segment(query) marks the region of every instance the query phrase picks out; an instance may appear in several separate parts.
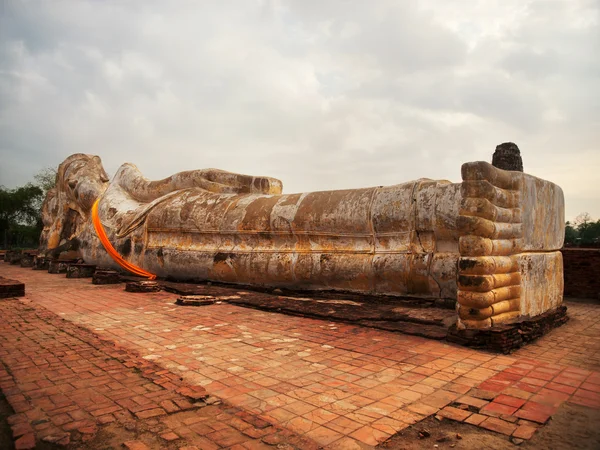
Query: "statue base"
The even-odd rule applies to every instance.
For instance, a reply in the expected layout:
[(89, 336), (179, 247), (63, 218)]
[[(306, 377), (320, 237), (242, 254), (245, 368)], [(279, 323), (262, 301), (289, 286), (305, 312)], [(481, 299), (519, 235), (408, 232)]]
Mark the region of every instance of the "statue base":
[(23, 254), (20, 261), (20, 266), (25, 268), (32, 267), (33, 267), (34, 263), (34, 260), (35, 256), (29, 253), (23, 253)]
[(507, 354), (521, 347), (546, 334), (553, 329), (562, 325), (568, 321), (567, 308), (564, 304), (540, 315), (514, 323), (499, 326), (486, 329), (470, 329), (460, 330), (454, 325), (448, 330), (447, 341), (474, 348), (483, 348), (502, 353)]
[(55, 274), (67, 273), (68, 266), (71, 264), (75, 264), (78, 260), (51, 260), (48, 265), (48, 273)]
[(160, 284), (154, 281), (134, 281), (132, 282), (127, 282), (125, 287), (125, 291), (130, 292), (142, 293), (147, 292), (158, 292), (162, 289)]
[(97, 269), (94, 273), (92, 279), (92, 283), (97, 285), (112, 284), (117, 284), (121, 282), (121, 280), (119, 272), (112, 270), (101, 269)]
[(0, 298), (6, 298), (21, 297), (25, 296), (25, 284), (19, 281), (15, 280), (8, 279), (0, 277)]
[(34, 256), (33, 266), (33, 270), (45, 270), (47, 271), (49, 267), (50, 259), (45, 257), (36, 256), (35, 258)]
[(67, 267), (66, 278), (92, 278), (96, 269), (96, 265), (86, 264), (82, 264), (74, 263), (76, 264), (71, 264)]

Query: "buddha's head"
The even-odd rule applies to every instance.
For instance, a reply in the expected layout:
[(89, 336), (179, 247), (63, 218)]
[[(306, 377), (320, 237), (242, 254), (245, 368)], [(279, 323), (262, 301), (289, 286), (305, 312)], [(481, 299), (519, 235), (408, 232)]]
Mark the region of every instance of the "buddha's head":
[(42, 219), (44, 226), (40, 239), (40, 250), (45, 251), (55, 249), (72, 241), (81, 231), (84, 224), (90, 216), (92, 206), (95, 201), (107, 188), (109, 179), (98, 156), (83, 154), (75, 154), (68, 157), (58, 168), (55, 187), (48, 191), (42, 207)]

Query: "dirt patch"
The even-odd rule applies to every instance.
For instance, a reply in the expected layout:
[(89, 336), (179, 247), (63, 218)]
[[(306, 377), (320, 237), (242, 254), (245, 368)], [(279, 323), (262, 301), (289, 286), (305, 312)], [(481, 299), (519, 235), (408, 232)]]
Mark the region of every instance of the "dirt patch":
[[(593, 425), (600, 423), (600, 411), (582, 406), (569, 404), (564, 404), (546, 426), (537, 431), (533, 438), (518, 445), (514, 444), (509, 437), (467, 424), (445, 419), (439, 421), (432, 416), (407, 428), (380, 445), (378, 449), (405, 450), (417, 450), (430, 448), (447, 449), (469, 449), (484, 448), (490, 450), (503, 450), (507, 448), (568, 450), (566, 449), (600, 449), (600, 428)], [(428, 434), (428, 437), (421, 437)]]
[(542, 429), (538, 431), (531, 441), (525, 443), (520, 447), (530, 449), (539, 449), (544, 448), (561, 450), (564, 449), (600, 449), (600, 428), (596, 425), (600, 424), (600, 410), (567, 403), (561, 407), (557, 414), (552, 417), (549, 424)]

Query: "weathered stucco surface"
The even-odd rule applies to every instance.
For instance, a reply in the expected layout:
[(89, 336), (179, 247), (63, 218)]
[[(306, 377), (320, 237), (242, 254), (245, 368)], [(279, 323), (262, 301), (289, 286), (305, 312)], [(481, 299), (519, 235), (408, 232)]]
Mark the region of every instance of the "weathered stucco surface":
[[(91, 205), (99, 198), (98, 215), (113, 247), (128, 261), (158, 276), (176, 278), (316, 290), (332, 289), (366, 293), (457, 299), (460, 323), (467, 327), (486, 327), (525, 315), (536, 315), (559, 304), (562, 298), (562, 264), (555, 251), (561, 246), (564, 227), (562, 191), (556, 185), (520, 172), (503, 171), (481, 161), (463, 165), (463, 183), (422, 179), (393, 186), (284, 195), (281, 182), (273, 178), (241, 175), (212, 169), (183, 172), (163, 180), (148, 181), (133, 164), (124, 164), (110, 183), (97, 156), (73, 155), (60, 165), (56, 188), (50, 193), (44, 205), (44, 230), (41, 246), (47, 253), (74, 252), (93, 265), (117, 267), (96, 235), (90, 216)], [(538, 289), (543, 278), (544, 289)]]
[(562, 303), (564, 283), (563, 278), (563, 263), (561, 251), (555, 251), (553, 252), (536, 252), (524, 253), (517, 255), (519, 266), (521, 273), (521, 291), (520, 312), (522, 316), (526, 316), (533, 317), (558, 306)]
[[(159, 198), (159, 202), (146, 206), (135, 199), (140, 197), (129, 181), (131, 171), (120, 171), (100, 200), (99, 213), (114, 246), (126, 254), (130, 248), (133, 262), (158, 275), (187, 279), (204, 279), (234, 283), (315, 289), (334, 289), (362, 292), (454, 298), (456, 290), (456, 268), (458, 241), (455, 212), (460, 185), (428, 180), (420, 180), (390, 187), (318, 192), (291, 195), (250, 193), (246, 194), (213, 193), (197, 188), (187, 188)], [(85, 260), (98, 264), (111, 264), (91, 233), (84, 241), (92, 243), (81, 247)], [(438, 244), (447, 252), (438, 252)]]
[(522, 203), (521, 207), (523, 227), (523, 251), (546, 251), (559, 250), (564, 244), (565, 227), (564, 204), (564, 197), (562, 189), (555, 184), (527, 174), (523, 174), (523, 182)]

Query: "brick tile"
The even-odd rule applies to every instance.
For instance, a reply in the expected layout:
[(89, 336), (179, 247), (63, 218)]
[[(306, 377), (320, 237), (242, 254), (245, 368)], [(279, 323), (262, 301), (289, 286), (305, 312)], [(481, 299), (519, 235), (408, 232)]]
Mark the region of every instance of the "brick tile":
[(513, 389), (514, 388), (530, 393), (534, 393), (538, 392), (541, 388), (541, 386), (533, 385), (526, 383), (522, 382), (518, 382), (513, 385)]
[(537, 394), (532, 396), (530, 400), (534, 402), (549, 406), (556, 407), (560, 406), (563, 402), (569, 399), (569, 395), (560, 392), (543, 389)]
[(421, 399), (421, 402), (430, 406), (441, 408), (447, 405), (455, 400), (460, 396), (456, 393), (443, 390), (439, 390), (432, 394)]
[(283, 406), (283, 408), (293, 413), (299, 415), (303, 415), (313, 410), (317, 407), (306, 402), (300, 401), (299, 400), (290, 404)]
[(117, 421), (116, 420), (115, 416), (111, 414), (106, 414), (108, 415), (101, 416), (96, 419), (99, 424), (102, 425), (110, 423)]
[(517, 374), (511, 373), (506, 371), (504, 372), (499, 373), (493, 377), (490, 378), (490, 380), (497, 381), (518, 381), (522, 379), (522, 376)]
[(444, 386), (444, 390), (445, 389), (449, 391), (461, 394), (466, 394), (471, 388), (471, 386), (464, 385), (464, 384), (457, 383), (453, 383), (451, 382)]
[(524, 390), (519, 389), (517, 388), (511, 387), (504, 390), (502, 394), (506, 395), (526, 400), (530, 398), (533, 394)]
[(105, 407), (98, 409), (94, 409), (90, 411), (93, 416), (100, 416), (113, 413), (118, 411), (122, 409), (118, 405), (114, 405), (112, 406)]
[(548, 381), (552, 380), (554, 377), (554, 375), (549, 373), (544, 372), (539, 369), (538, 370), (534, 370), (530, 372), (527, 376), (529, 378), (533, 378)]
[(327, 423), (326, 426), (331, 429), (336, 431), (341, 434), (346, 435), (350, 434), (360, 428), (364, 426), (364, 424), (354, 421), (346, 417), (339, 417)]
[(353, 432), (350, 436), (361, 442), (362, 442), (368, 445), (376, 446), (381, 442), (389, 438), (390, 434), (384, 432), (371, 427), (372, 426), (365, 426)]
[(406, 402), (412, 402), (420, 400), (424, 394), (407, 389), (399, 392), (395, 394), (395, 396)]
[(206, 438), (222, 447), (229, 447), (243, 442), (247, 440), (247, 438), (236, 430), (229, 428), (217, 431), (216, 431), (205, 436)]
[(28, 422), (21, 422), (15, 424), (11, 426), (12, 432), (13, 437), (19, 437), (33, 431), (31, 424)]
[(180, 409), (173, 401), (169, 400), (164, 400), (159, 403), (159, 406), (163, 408), (167, 413), (173, 413), (179, 411)]
[(554, 378), (552, 379), (553, 383), (561, 384), (577, 388), (578, 387), (584, 382), (580, 379), (576, 379), (562, 375), (561, 375)]
[(538, 428), (527, 425), (520, 425), (513, 433), (513, 437), (514, 437), (527, 440), (531, 439), (537, 430), (537, 429)]
[(455, 408), (450, 406), (446, 406), (446, 407), (440, 410), (438, 414), (449, 419), (457, 421), (463, 421), (469, 417), (472, 413), (466, 410)]
[[(273, 419), (274, 422), (285, 423), (297, 416), (296, 414), (286, 410), (282, 408), (277, 408), (271, 410), (267, 412), (268, 417)], [(304, 415), (311, 420), (309, 416), (310, 412)], [(313, 410), (317, 412), (317, 409)], [(336, 414), (335, 417), (339, 417)]]
[(305, 437), (306, 436), (322, 445), (327, 445), (333, 442), (338, 440), (344, 436), (339, 433), (324, 426), (319, 426), (305, 433)]
[(498, 403), (516, 408), (520, 408), (526, 401), (526, 400), (520, 398), (508, 396), (509, 395), (507, 395), (502, 394), (497, 397), (494, 400), (495, 403)]
[(406, 406), (406, 409), (413, 412), (420, 414), (424, 416), (428, 416), (436, 413), (440, 409), (420, 402), (416, 402)]
[(388, 434), (392, 435), (409, 426), (408, 424), (396, 419), (389, 417), (384, 417), (377, 420), (371, 424), (372, 427), (378, 430)]
[(479, 426), (486, 429), (510, 436), (518, 427), (515, 425), (494, 417), (488, 417), (485, 421), (481, 422)]
[[(521, 379), (521, 383), (524, 383), (535, 386), (539, 386), (541, 387), (546, 385), (547, 384), (547, 380), (540, 379), (538, 378), (525, 377)], [(556, 378), (554, 378), (555, 383), (556, 382)]]
[(424, 419), (426, 416), (404, 409), (399, 410), (395, 411), (388, 416), (407, 424), (411, 425)]
[(501, 392), (509, 386), (505, 384), (497, 382), (491, 381), (486, 381), (478, 385), (479, 389), (496, 392)]
[(327, 450), (360, 450), (362, 449), (361, 445), (356, 442), (356, 440), (348, 437), (344, 437), (332, 443), (327, 446)]
[(33, 432), (24, 435), (15, 440), (14, 444), (15, 448), (15, 450), (19, 450), (34, 449), (36, 446), (35, 441), (35, 437)]
[(164, 409), (160, 408), (155, 408), (151, 409), (137, 412), (135, 414), (138, 418), (143, 419), (164, 415), (166, 415), (166, 411)]
[(551, 415), (555, 413), (558, 409), (558, 408), (550, 405), (546, 405), (538, 403), (534, 401), (528, 401), (523, 405), (521, 409), (526, 410), (533, 410), (545, 412)]
[(545, 413), (540, 411), (519, 409), (514, 415), (517, 417), (542, 424), (545, 424), (550, 417), (550, 414)]
[(497, 416), (504, 415), (502, 414), (508, 415), (512, 415), (518, 408), (510, 406), (495, 402), (491, 402), (480, 410), (480, 413), (488, 415)]
[(600, 384), (594, 384), (589, 382), (585, 382), (579, 387), (582, 389), (596, 393), (600, 393)]
[(129, 450), (150, 450), (150, 448), (145, 444), (141, 441), (127, 441), (123, 443), (123, 446)]
[(161, 438), (167, 441), (172, 441), (176, 440), (180, 438), (176, 433), (172, 432), (167, 432), (160, 435)]
[(307, 419), (318, 424), (323, 425), (328, 423), (336, 419), (340, 416), (330, 411), (326, 410), (322, 408), (317, 408), (303, 415)]
[(473, 406), (480, 409), (481, 408), (488, 404), (489, 402), (478, 398), (466, 395), (461, 397), (460, 397), (455, 401), (459, 403), (468, 405)]
[(485, 420), (488, 419), (488, 416), (483, 415), (475, 413), (465, 419), (464, 422), (473, 425), (477, 426), (478, 425)]

